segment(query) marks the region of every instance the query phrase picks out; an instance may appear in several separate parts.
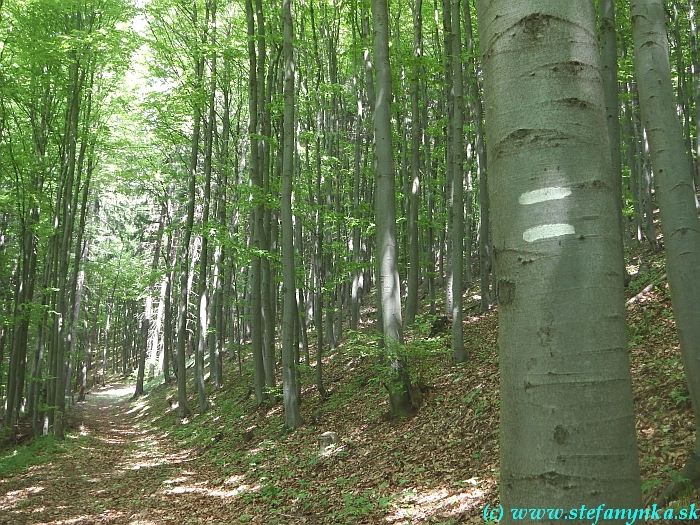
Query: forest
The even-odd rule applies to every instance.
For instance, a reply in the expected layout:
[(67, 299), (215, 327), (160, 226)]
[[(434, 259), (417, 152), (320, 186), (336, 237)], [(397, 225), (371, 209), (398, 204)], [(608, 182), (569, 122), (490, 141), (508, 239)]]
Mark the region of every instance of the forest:
[(0, 524), (312, 523), (333, 524), (492, 523), (700, 523), (694, 492), (700, 483), (700, 228), (700, 84), (696, 0), (0, 0)]

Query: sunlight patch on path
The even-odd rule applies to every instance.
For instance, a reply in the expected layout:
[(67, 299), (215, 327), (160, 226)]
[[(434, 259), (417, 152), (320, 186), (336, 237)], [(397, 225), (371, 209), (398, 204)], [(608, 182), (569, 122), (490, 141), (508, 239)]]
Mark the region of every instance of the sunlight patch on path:
[[(215, 497), (224, 499), (237, 497), (245, 493), (257, 492), (261, 488), (259, 484), (251, 485), (241, 483), (246, 476), (233, 476), (224, 482), (225, 485), (239, 485), (231, 489), (224, 489), (213, 487), (208, 487), (210, 481), (191, 482), (187, 475), (192, 475), (194, 472), (184, 471), (182, 476), (163, 481), (163, 485), (178, 485), (171, 488), (163, 489), (162, 493), (167, 495), (196, 494), (204, 496)], [(189, 484), (184, 483), (189, 482)]]
[(126, 434), (131, 434), (133, 437), (129, 440), (133, 447), (120, 465), (116, 467), (119, 470), (139, 470), (143, 468), (150, 468), (165, 465), (173, 466), (194, 460), (191, 449), (178, 450), (177, 452), (171, 453), (164, 451), (159, 439), (150, 435), (148, 429), (141, 429), (137, 424), (133, 430), (125, 430), (121, 429), (117, 431)]
[(36, 494), (46, 489), (42, 486), (31, 486), (23, 489), (7, 492), (0, 500), (0, 511), (9, 511), (16, 507), (19, 502), (29, 499), (31, 495)]
[(125, 413), (131, 415), (136, 413), (136, 417), (140, 417), (147, 413), (149, 408), (145, 403), (139, 403)]
[(476, 508), (483, 506), (483, 498), (488, 492), (493, 480), (480, 480), (473, 478), (464, 482), (468, 487), (463, 487), (459, 490), (452, 490), (445, 488), (428, 489), (416, 487), (405, 490), (395, 503), (396, 509), (386, 517), (386, 521), (398, 525), (436, 519), (453, 519), (465, 515)]
[(115, 397), (123, 397), (133, 395), (134, 387), (130, 386), (116, 386), (110, 388), (108, 387), (104, 390), (100, 390), (95, 394), (98, 396), (102, 396), (114, 398)]
[(114, 519), (122, 517), (125, 513), (111, 510), (107, 510), (98, 515), (83, 515), (73, 518), (56, 520), (45, 522), (41, 522), (41, 525), (67, 525), (85, 523), (91, 524), (100, 523), (108, 523), (113, 521)]
[[(231, 498), (236, 497), (244, 493), (255, 492), (260, 489), (259, 485), (252, 486), (248, 485), (242, 485), (230, 490), (225, 490), (214, 488), (210, 488), (199, 486), (185, 485), (181, 485), (170, 489), (164, 490), (163, 494), (199, 494), (205, 496), (224, 498)], [(205, 485), (209, 482), (201, 482), (196, 485)]]

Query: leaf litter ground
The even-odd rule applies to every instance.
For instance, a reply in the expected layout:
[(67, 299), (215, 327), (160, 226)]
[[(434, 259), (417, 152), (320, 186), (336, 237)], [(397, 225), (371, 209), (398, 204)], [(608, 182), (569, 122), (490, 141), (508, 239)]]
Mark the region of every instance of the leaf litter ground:
[[(397, 424), (383, 417), (388, 409), (383, 389), (374, 381), (374, 358), (361, 349), (368, 339), (342, 344), (324, 362), (324, 374), (330, 395), (323, 403), (312, 385), (313, 370), (302, 371), (305, 382), (302, 414), (306, 425), (291, 434), (282, 433), (283, 416), (280, 403), (256, 407), (249, 393), (250, 376), (240, 376), (231, 361), (225, 388), (210, 392), (211, 409), (182, 421), (177, 416), (173, 385), (154, 386), (144, 398), (130, 402), (131, 387), (121, 383), (93, 390), (87, 402), (73, 406), (70, 417), (74, 430), (63, 443), (32, 458), (33, 465), (8, 475), (2, 472), (8, 453), (0, 456), (0, 524), (134, 524), (256, 523), (378, 524), (483, 523), (483, 506), (496, 503), (499, 462), (498, 435), (498, 374), (496, 345), (497, 319), (494, 313), (468, 316), (464, 323), (465, 343), (470, 350), (470, 362), (464, 366), (450, 367), (445, 339), (432, 340), (445, 350), (423, 356), (423, 378), (429, 385), (419, 412)], [(648, 274), (633, 281), (633, 293), (657, 281), (628, 306), (629, 337), (640, 459), (646, 499), (650, 502), (681, 467), (692, 448), (695, 427), (682, 368), (667, 287), (654, 271), (657, 260), (650, 257)], [(320, 455), (317, 437), (328, 430), (336, 433), (340, 442)], [(417, 341), (426, 334), (408, 334)]]

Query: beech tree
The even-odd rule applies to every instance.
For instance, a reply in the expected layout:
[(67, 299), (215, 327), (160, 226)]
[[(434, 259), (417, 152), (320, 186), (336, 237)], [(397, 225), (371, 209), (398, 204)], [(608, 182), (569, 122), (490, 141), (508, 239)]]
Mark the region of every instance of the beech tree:
[(11, 301), (3, 304), (6, 316), (12, 320), (9, 334), (9, 358), (7, 379), (6, 414), (2, 424), (13, 429), (22, 414), (23, 399), (28, 398), (27, 407), (36, 433), (50, 432), (62, 439), (66, 396), (74, 377), (73, 370), (80, 369), (76, 342), (84, 301), (85, 267), (89, 261), (89, 238), (86, 232), (95, 176), (100, 167), (98, 149), (110, 139), (106, 123), (113, 88), (109, 76), (119, 76), (133, 47), (133, 40), (122, 29), (133, 13), (129, 4), (117, 1), (104, 6), (97, 2), (57, 2), (37, 0), (7, 3), (2, 14), (2, 73), (0, 99), (3, 188), (11, 188), (12, 204), (2, 209), (12, 212), (6, 221), (21, 239), (15, 264), (8, 268), (12, 292)]
[[(233, 381), (245, 381), (255, 405), (284, 403), (286, 428), (300, 427), (302, 392), (320, 402), (338, 391), (325, 375), (325, 361), (336, 352), (348, 352), (346, 328), (377, 337), (376, 384), (388, 391), (390, 414), (401, 418), (421, 403), (416, 387), (433, 350), (457, 364), (467, 360), (478, 343), (463, 340), (465, 317), (498, 303), (501, 320), (504, 501), (519, 505), (598, 501), (590, 492), (605, 493), (605, 504), (636, 505), (639, 498), (620, 281), (625, 270), (621, 241), (668, 250), (668, 277), (691, 396), (698, 405), (697, 320), (697, 189), (700, 104), (695, 1), (633, 2), (637, 67), (634, 79), (631, 11), (610, 0), (598, 0), (598, 29), (594, 2), (471, 0), (361, 2), (233, 0), (149, 0), (136, 16), (132, 2), (96, 0), (0, 0), (0, 401), (4, 426), (32, 425), (36, 433), (63, 433), (63, 416), (74, 392), (81, 401), (90, 386), (134, 377), (137, 396), (146, 393), (158, 368), (158, 381), (178, 380), (179, 416), (207, 410), (209, 390)], [(696, 446), (682, 475), (696, 482), (700, 453)]]
[[(479, 0), (477, 4), (484, 70), (484, 87), (488, 140), (490, 201), (492, 205), (496, 272), (498, 282), (501, 394), (501, 504), (505, 507), (593, 507), (599, 504), (622, 508), (642, 506), (624, 313), (621, 251), (605, 117), (605, 106), (592, 1), (511, 2), (504, 0)], [(513, 522), (506, 512), (503, 522)]]
[[(631, 5), (635, 50), (635, 70), (639, 88), (640, 106), (645, 129), (648, 136), (652, 166), (654, 170), (661, 226), (664, 236), (667, 274), (687, 383), (695, 412), (696, 430), (700, 417), (700, 306), (697, 299), (700, 294), (700, 220), (698, 216), (691, 158), (683, 137), (683, 132), (674, 101), (664, 7), (662, 0), (632, 0)], [(700, 440), (696, 431), (695, 446), (681, 474), (682, 481), (672, 484), (658, 502), (663, 506), (685, 488), (686, 479), (696, 486), (700, 486)]]
[(453, 161), (452, 188), (451, 186), (453, 244), (451, 281), (452, 295), (451, 317), (452, 321), (452, 344), (453, 362), (460, 363), (466, 360), (467, 352), (464, 346), (462, 320), (463, 286), (462, 282), (464, 257), (463, 253), (464, 221), (464, 210), (463, 187), (464, 183), (463, 162), (463, 112), (464, 106), (463, 93), (461, 29), (460, 19), (461, 15), (459, 0), (452, 0), (451, 11), (453, 34), (451, 39), (452, 45), (453, 95), (454, 102), (452, 139)]
[(377, 218), (377, 239), (378, 289), (383, 342), (385, 349), (385, 365), (387, 369), (387, 378), (385, 384), (388, 391), (392, 416), (399, 417), (406, 414), (411, 409), (410, 384), (402, 348), (403, 343), (399, 276), (397, 265), (397, 251), (394, 168), (392, 143), (391, 120), (392, 85), (389, 57), (387, 0), (372, 0), (372, 10), (374, 63), (376, 74), (376, 95), (374, 109), (374, 126), (377, 185), (375, 199)]
[(294, 346), (294, 321), (296, 314), (296, 284), (292, 213), (292, 180), (294, 144), (294, 78), (295, 72), (293, 52), (293, 32), (291, 0), (284, 0), (283, 4), (284, 88), (284, 123), (283, 138), (284, 142), (283, 161), (282, 202), (281, 200), (283, 247), (283, 269), (284, 273), (283, 296), (284, 304), (282, 334), (283, 387), (285, 411), (285, 423), (288, 428), (297, 428), (301, 423), (299, 412), (299, 401), (296, 384), (297, 380)]

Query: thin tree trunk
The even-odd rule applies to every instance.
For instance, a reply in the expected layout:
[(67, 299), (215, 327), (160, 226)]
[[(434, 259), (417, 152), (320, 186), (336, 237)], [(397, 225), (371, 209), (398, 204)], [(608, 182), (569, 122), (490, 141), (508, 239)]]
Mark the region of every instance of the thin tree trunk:
[(413, 10), (414, 40), (413, 50), (414, 54), (414, 63), (412, 71), (411, 88), (411, 177), (408, 224), (409, 252), (409, 262), (406, 307), (404, 321), (407, 327), (413, 324), (418, 310), (418, 291), (420, 279), (420, 249), (418, 231), (418, 218), (420, 190), (420, 147), (422, 135), (422, 126), (419, 103), (421, 71), (422, 39), (422, 0), (416, 0)]
[[(143, 334), (139, 356), (137, 379), (135, 390), (132, 399), (135, 399), (144, 394), (144, 384), (146, 361), (150, 339), (148, 334), (152, 324), (151, 321), (153, 308), (153, 304), (152, 292), (149, 287), (145, 301), (142, 330)], [(160, 256), (161, 239), (164, 226), (164, 215), (161, 213), (151, 268), (151, 272), (154, 274), (158, 267)], [(157, 324), (153, 328), (157, 332)]]
[[(616, 215), (618, 219), (620, 235), (624, 240), (624, 232), (622, 212), (622, 167), (620, 139), (619, 91), (617, 57), (617, 38), (614, 0), (599, 0), (601, 44), (601, 67), (606, 109), (606, 119), (611, 155), (616, 209)], [(623, 260), (623, 275), (627, 278)]]
[[(695, 166), (694, 179), (696, 191), (700, 186), (700, 131), (700, 98), (700, 61), (698, 55), (698, 40), (696, 20), (696, 0), (689, 0), (689, 23), (691, 44), (692, 77), (693, 93), (693, 106), (695, 111), (694, 120), (696, 133), (695, 140), (695, 149), (692, 153), (695, 158)], [(699, 207), (700, 203), (696, 202)]]
[(490, 276), (492, 264), (492, 254), (490, 218), (490, 210), (488, 194), (487, 160), (484, 137), (482, 96), (479, 85), (478, 70), (475, 57), (475, 45), (472, 27), (470, 1), (464, 0), (465, 30), (467, 41), (470, 110), (474, 127), (475, 143), (475, 152), (477, 167), (477, 177), (479, 188), (479, 255), (481, 310), (484, 312), (489, 310), (491, 306)]
[[(190, 264), (194, 265), (194, 248), (191, 244), (192, 230), (193, 231), (196, 194), (196, 177), (201, 129), (201, 105), (195, 100), (193, 122), (193, 131), (191, 141), (191, 151), (188, 180), (188, 199), (185, 225), (182, 237), (182, 254), (180, 264), (180, 301), (178, 319), (178, 343), (177, 347), (178, 359), (178, 413), (180, 418), (186, 418), (190, 413), (187, 401), (186, 351), (188, 346), (188, 332), (186, 327), (189, 307), (189, 295), (191, 288), (191, 278), (194, 273), (193, 269), (190, 269)], [(196, 79), (200, 86), (203, 76), (203, 58), (198, 58), (197, 63)]]

